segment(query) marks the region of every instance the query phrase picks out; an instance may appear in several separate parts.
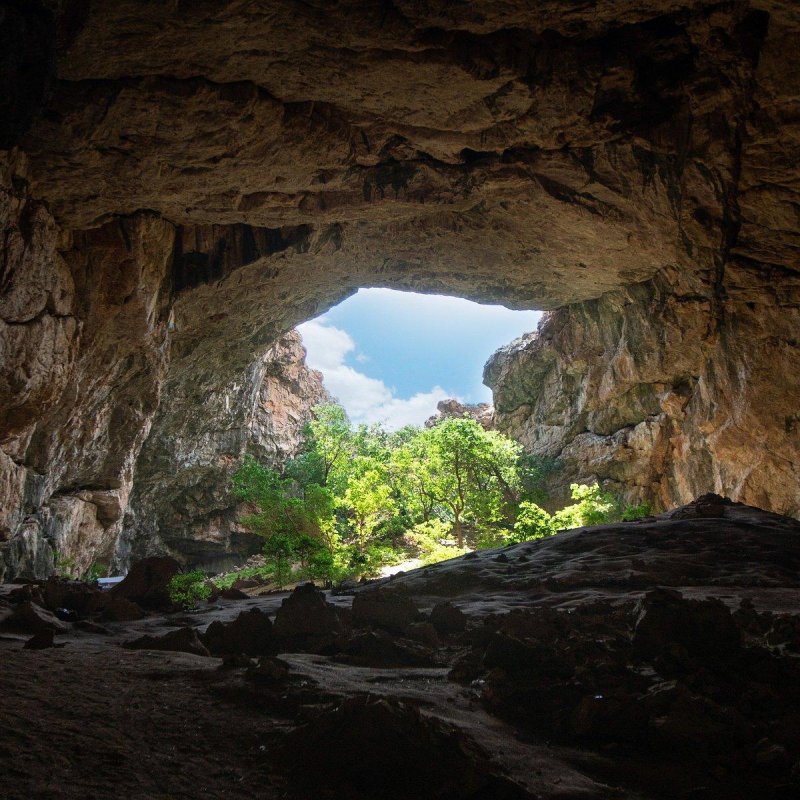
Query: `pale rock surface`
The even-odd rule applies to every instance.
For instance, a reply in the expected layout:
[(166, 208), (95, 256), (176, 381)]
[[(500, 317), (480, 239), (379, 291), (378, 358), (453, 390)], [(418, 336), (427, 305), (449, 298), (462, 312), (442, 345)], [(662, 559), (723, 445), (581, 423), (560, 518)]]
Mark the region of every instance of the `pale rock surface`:
[[(294, 330), (277, 341), (235, 382), (224, 388), (194, 381), (185, 385), (196, 393), (177, 404), (169, 379), (163, 391), (170, 401), (161, 404), (151, 432), (137, 463), (136, 479), (117, 558), (125, 564), (131, 550), (135, 558), (167, 551), (188, 564), (223, 570), (259, 549), (262, 542), (239, 525), (240, 504), (232, 495), (231, 476), (247, 452), (266, 465), (278, 467), (301, 450), (303, 426), (310, 420), (313, 406), (331, 400), (322, 383), (322, 375), (305, 365), (305, 351), (299, 334)], [(209, 381), (214, 381), (214, 362), (207, 364)]]
[(425, 427), (432, 427), (442, 420), (449, 418), (459, 418), (467, 416), (479, 423), (484, 429), (489, 430), (494, 429), (494, 409), (492, 405), (487, 403), (465, 404), (454, 398), (450, 398), (440, 401), (437, 405), (437, 413), (426, 420)]
[(784, 275), (780, 285), (757, 287), (757, 271), (736, 263), (728, 266), (721, 288), (668, 271), (651, 281), (608, 294), (598, 300), (565, 307), (545, 317), (538, 330), (499, 350), (485, 366), (485, 381), (493, 388), (498, 429), (520, 441), (529, 453), (556, 459), (559, 468), (549, 476), (550, 488), (559, 500), (569, 499), (569, 483), (596, 481), (633, 503), (648, 502), (657, 510), (681, 505), (709, 489), (739, 501), (795, 516), (800, 515), (800, 436), (792, 399), (800, 396), (800, 354), (796, 339), (800, 324), (800, 273)]

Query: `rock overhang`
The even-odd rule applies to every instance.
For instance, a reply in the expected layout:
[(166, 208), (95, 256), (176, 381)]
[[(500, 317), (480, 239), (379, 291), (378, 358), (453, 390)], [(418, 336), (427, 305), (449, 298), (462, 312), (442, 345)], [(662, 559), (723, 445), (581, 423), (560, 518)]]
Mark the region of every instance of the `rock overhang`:
[[(256, 365), (277, 337), (363, 286), (386, 286), (555, 311), (526, 367), (551, 381), (537, 411), (524, 393), (517, 399), (533, 416), (513, 422), (524, 440), (543, 434), (566, 452), (609, 451), (602, 436), (623, 440), (611, 471), (637, 484), (678, 465), (658, 496), (678, 503), (711, 489), (791, 512), (797, 447), (792, 437), (796, 392), (790, 376), (769, 388), (769, 363), (782, 363), (793, 374), (799, 240), (797, 230), (798, 74), (787, 55), (797, 51), (800, 10), (781, 0), (719, 4), (672, 1), (576, 3), (381, 4), (347, 3), (332, 9), (291, 2), (261, 7), (238, 3), (46, 2), (40, 5), (53, 12), (57, 74), (21, 85), (32, 112), (13, 129), (15, 149), (2, 161), (11, 295), (2, 315), (14, 390), (2, 400), (13, 429), (3, 434), (11, 528), (44, 524), (38, 515), (46, 500), (113, 486), (124, 507), (144, 441), (215, 442), (216, 432), (243, 429), (227, 408), (235, 400), (250, 408), (258, 393)], [(573, 399), (588, 398), (604, 408), (563, 416)], [(31, 320), (18, 301), (29, 291), (41, 312)], [(612, 407), (641, 396), (632, 412), (614, 416)], [(778, 499), (766, 484), (789, 483)]]

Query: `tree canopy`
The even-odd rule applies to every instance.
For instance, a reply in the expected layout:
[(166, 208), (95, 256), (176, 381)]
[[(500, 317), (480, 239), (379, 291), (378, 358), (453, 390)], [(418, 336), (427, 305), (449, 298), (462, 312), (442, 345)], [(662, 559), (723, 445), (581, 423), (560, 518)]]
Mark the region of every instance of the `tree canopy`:
[(379, 426), (352, 425), (340, 405), (317, 405), (305, 430), (303, 451), (279, 473), (247, 457), (233, 479), (234, 494), (251, 507), (241, 523), (264, 539), (264, 552), (271, 578), (281, 586), (298, 575), (332, 582), (351, 576), (375, 574), (383, 565), (415, 556), (427, 562), (462, 554), (469, 547), (494, 546), (550, 535), (560, 529), (604, 522), (616, 517), (646, 514), (648, 508), (625, 509), (597, 486), (572, 486), (573, 504), (552, 515), (539, 505), (546, 501), (545, 478), (557, 467), (550, 461), (523, 454), (520, 445), (496, 431), (488, 431), (470, 417), (446, 418), (428, 428), (407, 427), (390, 434)]

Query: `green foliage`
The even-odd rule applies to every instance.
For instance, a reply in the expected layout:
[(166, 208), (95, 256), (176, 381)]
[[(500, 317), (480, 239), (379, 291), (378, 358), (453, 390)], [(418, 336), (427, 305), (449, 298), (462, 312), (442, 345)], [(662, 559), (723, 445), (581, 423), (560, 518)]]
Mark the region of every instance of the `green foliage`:
[(517, 465), (521, 490), (521, 499), (541, 505), (547, 502), (546, 480), (560, 469), (560, 464), (556, 458), (521, 453), (518, 460)]
[(524, 501), (520, 504), (518, 516), (514, 526), (514, 541), (524, 541), (538, 539), (554, 534), (556, 530), (553, 518), (550, 514), (538, 505), (529, 501)]
[(333, 404), (316, 407), (305, 431), (304, 451), (280, 473), (247, 458), (234, 476), (234, 493), (250, 507), (241, 522), (264, 539), (265, 565), (258, 574), (281, 586), (304, 578), (331, 583), (354, 577), (377, 575), (383, 566), (415, 556), (430, 564), (465, 553), (468, 547), (493, 547), (548, 536), (561, 529), (598, 524), (621, 518), (632, 519), (650, 512), (646, 505), (622, 508), (597, 485), (571, 485), (573, 503), (551, 515), (544, 509), (546, 480), (559, 466), (557, 460), (524, 455), (519, 445), (496, 431), (487, 431), (470, 417), (445, 418), (430, 428), (407, 427), (389, 434), (378, 426), (352, 426), (342, 408)]
[(106, 577), (108, 573), (108, 566), (98, 562), (93, 562), (82, 577), (82, 580), (88, 583), (95, 583), (99, 578)]
[(417, 552), (418, 558), (425, 564), (433, 564), (456, 557), (468, 552), (466, 548), (460, 548), (447, 538), (451, 530), (448, 524), (438, 519), (420, 522), (408, 531), (408, 538)]
[(622, 521), (633, 521), (645, 518), (650, 516), (652, 512), (651, 505), (646, 502), (636, 505), (626, 505), (623, 510), (621, 516)]
[(210, 597), (212, 590), (204, 573), (198, 569), (187, 573), (176, 574), (170, 581), (168, 589), (170, 598), (172, 602), (184, 608), (189, 608)]
[(212, 579), (213, 584), (222, 589), (230, 588), (235, 583), (239, 580), (257, 579), (266, 582), (270, 581), (272, 576), (271, 568), (264, 566), (257, 567), (245, 567), (239, 570), (216, 576)]
[(74, 558), (66, 556), (62, 556), (56, 555), (55, 568), (56, 573), (59, 577), (68, 578), (70, 579), (75, 577), (76, 562)]
[(576, 502), (553, 514), (553, 524), (557, 530), (602, 524), (612, 520), (617, 505), (614, 497), (602, 491), (597, 484), (587, 485), (571, 484), (571, 496)]
[(389, 518), (396, 508), (390, 487), (378, 469), (368, 468), (363, 473), (353, 476), (348, 482), (347, 487), (339, 505), (346, 510), (350, 516), (359, 551), (363, 553), (372, 535), (379, 523)]

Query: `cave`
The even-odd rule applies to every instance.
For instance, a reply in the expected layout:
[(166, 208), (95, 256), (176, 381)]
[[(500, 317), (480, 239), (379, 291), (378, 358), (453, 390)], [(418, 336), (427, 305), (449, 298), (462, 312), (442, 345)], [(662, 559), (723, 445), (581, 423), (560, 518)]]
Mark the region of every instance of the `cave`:
[[(378, 793), (439, 797), (790, 797), (797, 791), (800, 769), (796, 679), (798, 528), (800, 513), (800, 229), (797, 164), (800, 153), (800, 10), (794, 0), (541, 0), (537, 2), (325, 2), (4, 0), (0, 6), (0, 581), (19, 594), (2, 596), (0, 625), (53, 629), (69, 646), (21, 650), (21, 633), (3, 635), (5, 696), (16, 700), (0, 748), (15, 760), (7, 796), (103, 796), (122, 773), (127, 797), (189, 796), (203, 743), (178, 731), (193, 703), (213, 736), (225, 737), (234, 705), (248, 719), (204, 774), (209, 798), (287, 790), (358, 797)], [(486, 368), (498, 426), (533, 453), (560, 457), (569, 479), (598, 481), (661, 515), (598, 535), (560, 535), (552, 545), (502, 552), (399, 578), (390, 586), (424, 615), (450, 602), (481, 618), (480, 632), (438, 631), (451, 661), (427, 660), (377, 625), (348, 657), (353, 671), (338, 679), (308, 653), (328, 653), (356, 612), (306, 591), (285, 599), (285, 619), (305, 603), (321, 622), (283, 662), (270, 650), (257, 665), (229, 652), (219, 681), (195, 660), (221, 654), (194, 637), (174, 662), (146, 661), (155, 650), (121, 651), (127, 672), (98, 661), (97, 648), (131, 633), (65, 628), (61, 620), (20, 615), (21, 605), (48, 605), (59, 557), (87, 567), (99, 558), (136, 577), (136, 563), (219, 564), (248, 545), (224, 486), (248, 448), (277, 463), (296, 445), (295, 395), (320, 391), (302, 366), (293, 329), (362, 287), (405, 288), (548, 312), (538, 332), (493, 357)], [(97, 753), (61, 749), (52, 780), (36, 776), (48, 725), (29, 725), (58, 685), (74, 686), (89, 673), (96, 695), (63, 693), (47, 716), (58, 746), (70, 742), (61, 712), (110, 742)], [(631, 690), (598, 646), (631, 635), (620, 660), (655, 666), (665, 685), (634, 688), (648, 697), (632, 715)], [(405, 694), (363, 653), (394, 648), (418, 681), (440, 679), (430, 713), (419, 682)], [(442, 755), (419, 779), (383, 786), (385, 751), (402, 741), (401, 770), (419, 761), (416, 747)], [(361, 770), (346, 749), (328, 759), (308, 742), (329, 741), (344, 727), (370, 756)], [(551, 672), (558, 708), (548, 707), (546, 686), (519, 673), (521, 663), (539, 658)], [(151, 779), (136, 771), (117, 729), (138, 724), (132, 753), (154, 759)], [(578, 688), (560, 673), (581, 661), (581, 640), (594, 671)], [(172, 711), (146, 716), (160, 701), (155, 673), (176, 690)], [(472, 721), (452, 686), (466, 686), (483, 705)], [(664, 755), (664, 748), (696, 758), (683, 773)], [(241, 608), (223, 597), (216, 621), (226, 625)], [(153, 756), (151, 735), (188, 757)], [(649, 731), (644, 755), (620, 730)], [(615, 712), (592, 681), (609, 675)], [(133, 625), (141, 635), (164, 632), (150, 617)], [(736, 666), (738, 679), (722, 680), (719, 659)], [(462, 739), (485, 725), (480, 751)], [(259, 748), (283, 766), (272, 777)], [(138, 698), (132, 706), (113, 705), (121, 691)], [(536, 640), (565, 643), (543, 655)], [(92, 722), (108, 702), (111, 722)], [(565, 635), (564, 614), (582, 621)], [(128, 587), (120, 605), (142, 599)], [(730, 699), (748, 694), (749, 712)], [(599, 748), (602, 730), (616, 750)]]

